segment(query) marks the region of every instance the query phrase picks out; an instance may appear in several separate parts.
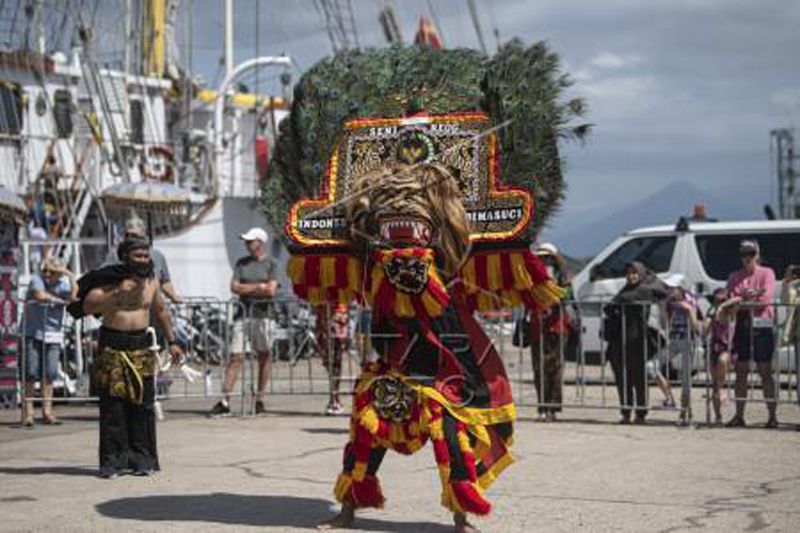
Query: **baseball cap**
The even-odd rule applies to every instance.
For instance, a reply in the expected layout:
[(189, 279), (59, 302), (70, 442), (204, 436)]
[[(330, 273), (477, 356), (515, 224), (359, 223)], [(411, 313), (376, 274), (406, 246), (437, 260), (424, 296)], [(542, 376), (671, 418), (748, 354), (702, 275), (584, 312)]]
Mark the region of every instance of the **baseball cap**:
[(558, 255), (558, 250), (556, 246), (551, 243), (543, 243), (537, 247), (536, 252), (537, 255), (551, 255), (555, 256)]
[(739, 253), (751, 253), (760, 254), (760, 248), (758, 242), (754, 240), (747, 239), (740, 241), (739, 248)]
[(245, 241), (249, 241), (258, 240), (264, 243), (266, 243), (269, 239), (268, 235), (266, 231), (258, 227), (254, 227), (249, 229), (246, 233), (240, 235), (240, 238)]
[(145, 235), (146, 233), (144, 220), (134, 217), (127, 220), (125, 224), (125, 233), (132, 234)]

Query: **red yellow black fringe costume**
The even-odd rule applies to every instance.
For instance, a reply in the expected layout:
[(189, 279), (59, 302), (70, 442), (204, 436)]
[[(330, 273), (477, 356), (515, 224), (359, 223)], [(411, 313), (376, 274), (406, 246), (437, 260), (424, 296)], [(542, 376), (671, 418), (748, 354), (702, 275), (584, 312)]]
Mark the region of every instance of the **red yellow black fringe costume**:
[[(549, 306), (561, 297), (560, 289), (551, 281), (538, 259), (526, 250), (490, 252), (472, 255), (460, 272), (459, 281), (446, 286), (438, 272), (434, 251), (426, 248), (403, 248), (375, 251), (365, 265), (350, 256), (294, 255), (287, 270), (298, 295), (317, 305), (362, 297), (373, 310), (372, 343), (381, 357), (380, 362), (367, 365), (356, 383), (348, 442), (344, 450), (343, 469), (335, 485), (336, 500), (358, 507), (383, 507), (384, 497), (376, 474), (387, 450), (410, 455), (431, 441), (442, 485), (441, 504), (451, 511), (486, 515), (492, 507), (483, 492), (512, 461), (510, 451), (515, 413), (511, 390), (501, 359), (472, 313), (523, 304), (535, 309)], [(424, 290), (409, 290), (389, 268), (392, 260), (409, 261), (424, 268)], [(359, 285), (366, 270), (365, 287)]]

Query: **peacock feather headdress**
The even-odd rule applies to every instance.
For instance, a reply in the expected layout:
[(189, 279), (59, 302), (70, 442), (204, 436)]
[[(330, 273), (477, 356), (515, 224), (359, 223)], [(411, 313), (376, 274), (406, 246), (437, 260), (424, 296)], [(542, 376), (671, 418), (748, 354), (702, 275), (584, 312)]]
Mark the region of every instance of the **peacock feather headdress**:
[(320, 61), (304, 74), (296, 85), (291, 113), (281, 124), (270, 177), (263, 185), (263, 205), (269, 221), (275, 228), (283, 226), (292, 203), (319, 195), (328, 163), (347, 122), (365, 118), (410, 116), (421, 112), (436, 115), (482, 112), (487, 114), (491, 125), (505, 124), (498, 129), (500, 181), (504, 184), (524, 188), (532, 193), (536, 201), (535, 217), (527, 232), (530, 238), (549, 220), (564, 198), (565, 188), (558, 142), (564, 138), (583, 139), (591, 126), (575, 122), (585, 114), (586, 106), (581, 98), (564, 100), (564, 92), (571, 84), (569, 77), (560, 70), (559, 57), (543, 41), (527, 48), (516, 38), (504, 45), (490, 59), (471, 49), (434, 50), (421, 46), (396, 46), (362, 52), (346, 51)]

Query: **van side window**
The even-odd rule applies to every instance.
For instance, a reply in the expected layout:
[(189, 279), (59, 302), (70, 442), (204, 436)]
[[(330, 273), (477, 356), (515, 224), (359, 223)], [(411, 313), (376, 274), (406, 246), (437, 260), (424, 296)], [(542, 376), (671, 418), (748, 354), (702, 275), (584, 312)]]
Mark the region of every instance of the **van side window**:
[(782, 277), (787, 266), (800, 264), (800, 232), (792, 233), (752, 234), (700, 235), (694, 236), (700, 258), (706, 273), (714, 280), (725, 281), (731, 273), (741, 268), (742, 264), (738, 252), (738, 247), (741, 240), (750, 239), (757, 241), (761, 249), (762, 263), (772, 268), (778, 278)]
[(595, 279), (614, 278), (624, 277), (626, 264), (638, 260), (655, 273), (663, 273), (669, 270), (677, 238), (673, 236), (657, 236), (655, 237), (647, 237), (635, 238), (624, 243), (593, 269)]

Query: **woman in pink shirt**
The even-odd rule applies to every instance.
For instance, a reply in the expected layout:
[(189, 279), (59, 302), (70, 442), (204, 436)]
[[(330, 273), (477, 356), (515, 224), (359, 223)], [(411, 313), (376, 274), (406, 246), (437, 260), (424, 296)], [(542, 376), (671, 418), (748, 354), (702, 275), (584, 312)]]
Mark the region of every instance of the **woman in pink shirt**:
[(733, 350), (738, 356), (736, 364), (736, 415), (728, 422), (727, 427), (740, 427), (745, 425), (744, 413), (747, 396), (747, 381), (751, 360), (755, 361), (757, 370), (761, 377), (763, 393), (767, 401), (768, 417), (767, 428), (777, 427), (775, 396), (775, 386), (772, 374), (772, 360), (775, 348), (774, 331), (774, 312), (773, 301), (775, 289), (775, 275), (771, 268), (760, 265), (759, 244), (753, 240), (745, 240), (740, 243), (739, 251), (744, 267), (730, 276), (728, 280), (727, 289), (733, 303), (742, 304), (737, 313), (733, 344)]

